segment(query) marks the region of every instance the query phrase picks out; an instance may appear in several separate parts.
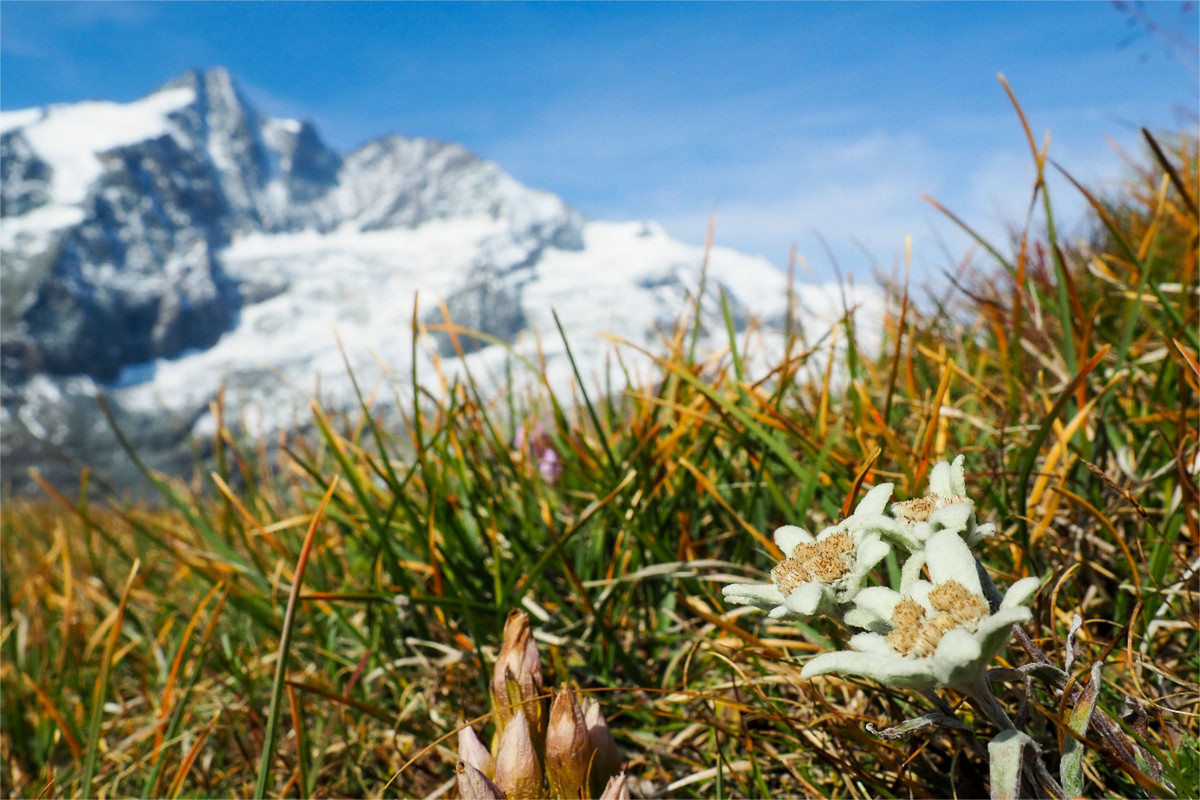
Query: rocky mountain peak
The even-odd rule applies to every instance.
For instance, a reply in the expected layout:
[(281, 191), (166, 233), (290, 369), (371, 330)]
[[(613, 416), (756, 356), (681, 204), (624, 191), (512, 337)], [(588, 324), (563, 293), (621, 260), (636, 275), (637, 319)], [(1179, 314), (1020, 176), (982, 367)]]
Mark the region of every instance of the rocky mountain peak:
[(206, 69), (192, 68), (165, 82), (157, 89), (153, 90), (151, 94), (182, 88), (192, 89), (206, 106), (239, 103), (248, 106), (240, 89), (227, 69), (222, 66), (215, 66)]
[[(136, 442), (177, 465), (188, 433), (207, 433), (209, 403), (223, 385), (231, 403), (257, 408), (258, 432), (286, 427), (295, 390), (321, 375), (326, 401), (353, 406), (354, 395), (332, 333), (336, 329), (357, 376), (369, 375), (382, 362), (408, 375), (414, 306), (429, 335), (426, 352), (493, 363), (512, 349), (564, 378), (570, 361), (535, 333), (554, 336), (557, 314), (583, 363), (603, 361), (594, 332), (609, 331), (652, 345), (696, 289), (702, 253), (649, 224), (589, 222), (558, 196), (522, 185), (499, 166), (456, 144), (402, 136), (385, 136), (343, 156), (326, 145), (312, 123), (267, 117), (257, 110), (225, 69), (191, 70), (133, 103), (90, 102), (0, 114), (0, 167), (3, 173), (0, 320), (0, 449), (9, 475), (54, 456), (69, 465), (119, 451), (95, 415), (92, 394), (103, 389)], [(782, 276), (766, 262), (716, 248), (710, 253), (708, 285), (714, 296), (724, 288), (737, 320), (778, 317), (784, 307)], [(455, 323), (484, 335), (447, 334), (443, 309)]]

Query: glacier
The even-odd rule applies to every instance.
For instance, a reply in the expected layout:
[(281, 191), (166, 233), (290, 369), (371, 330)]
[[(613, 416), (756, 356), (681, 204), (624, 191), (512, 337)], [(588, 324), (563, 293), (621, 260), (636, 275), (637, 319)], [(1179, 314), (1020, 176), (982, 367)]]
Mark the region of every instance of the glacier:
[[(86, 463), (114, 489), (137, 483), (95, 402), (102, 392), (138, 451), (156, 468), (183, 475), (192, 464), (188, 442), (210, 438), (218, 425), (209, 408), (221, 390), (245, 434), (260, 437), (303, 425), (314, 395), (328, 408), (350, 409), (358, 405), (350, 373), (368, 390), (384, 384), (378, 400), (385, 405), (413, 374), (429, 385), (464, 370), (498, 388), (512, 363), (520, 378), (570, 397), (575, 377), (556, 327), (556, 313), (585, 379), (611, 386), (611, 334), (653, 353), (700, 290), (702, 264), (707, 266), (701, 325), (714, 333), (706, 347), (725, 343), (720, 296), (724, 294), (738, 330), (754, 329), (764, 358), (779, 350), (788, 301), (785, 276), (769, 262), (721, 247), (705, 249), (676, 241), (652, 221), (589, 221), (559, 197), (524, 185), (460, 145), (404, 136), (383, 137), (343, 156), (327, 147), (309, 122), (266, 117), (253, 108), (225, 69), (188, 72), (132, 104), (98, 101), (0, 113), (3, 208), (0, 217), (0, 463), (6, 488), (21, 490), (29, 466), (68, 487)], [(878, 340), (883, 298), (874, 289), (833, 284), (798, 284), (793, 291), (800, 324), (815, 338), (837, 323), (846, 306), (857, 307), (864, 341)], [(622, 356), (636, 373), (650, 374), (651, 358), (633, 349)], [(451, 337), (443, 328), (443, 309), (458, 325), (487, 335)]]

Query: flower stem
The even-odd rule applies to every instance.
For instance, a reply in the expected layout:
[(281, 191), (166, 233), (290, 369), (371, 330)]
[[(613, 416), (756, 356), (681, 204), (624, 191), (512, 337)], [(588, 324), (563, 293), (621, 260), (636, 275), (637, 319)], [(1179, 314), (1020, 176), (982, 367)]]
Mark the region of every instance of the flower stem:
[[(924, 690), (920, 693), (927, 698), (938, 711), (951, 718), (955, 718), (955, 711), (945, 699), (934, 690)], [(966, 734), (970, 745), (973, 750), (982, 760), (987, 761), (987, 750), (980, 741), (973, 730), (968, 730)]]
[[(971, 703), (980, 713), (1001, 730), (1017, 730), (1007, 712), (995, 696), (986, 675), (982, 675), (965, 693)], [(1049, 771), (1040, 757), (1040, 752), (1029, 751), (1024, 761), (1023, 772), (1031, 767), (1037, 777), (1026, 776), (1035, 787), (1039, 784), (1047, 790), (1051, 796), (1060, 800), (1066, 800), (1067, 796), (1060, 783)]]
[(986, 677), (981, 676), (971, 688), (966, 692), (967, 696), (979, 712), (1002, 731), (1017, 729), (1004, 708), (996, 698)]

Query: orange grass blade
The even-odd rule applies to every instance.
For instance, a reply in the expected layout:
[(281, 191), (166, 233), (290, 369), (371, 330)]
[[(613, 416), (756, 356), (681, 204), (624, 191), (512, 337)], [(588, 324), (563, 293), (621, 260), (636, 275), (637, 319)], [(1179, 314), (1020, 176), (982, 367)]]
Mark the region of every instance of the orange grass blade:
[(1200, 364), (1190, 350), (1186, 349), (1177, 339), (1173, 338), (1171, 340), (1174, 349), (1186, 364), (1190, 371), (1185, 373), (1193, 388), (1197, 388), (1200, 377)]
[(1142, 584), (1139, 565), (1123, 536), (1118, 532), (1103, 512), (1094, 505), (1079, 495), (1060, 486), (1051, 486), (1051, 491), (1064, 496), (1085, 510), (1090, 514), (1107, 529), (1111, 536), (1113, 541), (1122, 552), (1129, 566), (1130, 577), (1135, 585), (1136, 590), (1140, 592)]
[(192, 634), (200, 616), (211, 599), (225, 586), (219, 581), (212, 586), (201, 601), (192, 615), (185, 629), (170, 670), (160, 706), (157, 715), (158, 722), (152, 759), (156, 759), (162, 745), (164, 728), (171, 705), (172, 697), (180, 668)]
[(1014, 108), (1017, 114), (1027, 139), (1031, 151), (1038, 165), (1038, 179), (1040, 184), (1042, 177), (1042, 167), (1044, 163), (1042, 160), (1028, 120), (1004, 74), (998, 72), (997, 77)]
[(97, 681), (93, 695), (93, 704), (90, 724), (88, 746), (81, 795), (85, 797), (94, 797), (93, 784), (97, 763), (103, 715), (104, 699), (106, 695), (115, 653), (121, 631), (130, 593), (140, 567), (140, 560), (135, 559), (123, 589), (113, 625), (109, 633), (102, 660), (100, 677)]
[(283, 555), (283, 550), (274, 537), (269, 535), (266, 526), (252, 514), (238, 498), (224, 480), (216, 471), (211, 471), (210, 477), (216, 485), (219, 491), (250, 524), (256, 529), (260, 536), (266, 539), (276, 551)]
[(210, 723), (202, 730), (182, 761), (177, 772), (170, 785), (167, 796), (171, 798), (179, 797), (185, 779), (211, 732), (214, 728), (222, 713), (222, 709), (218, 709)]
[(1051, 409), (1028, 448), (1020, 470), (1016, 489), (1017, 507), (1017, 517), (1021, 525), (1023, 538), (1028, 542), (1028, 500), (1027, 491), (1034, 463), (1055, 422), (1077, 390), (1113, 347), (1107, 344), (1089, 359), (1062, 393)]
[(841, 515), (843, 519), (850, 515), (850, 511), (853, 507), (858, 493), (867, 475), (882, 452), (882, 448), (876, 445), (873, 451), (864, 462), (856, 476), (850, 490), (845, 499), (841, 508)]
[(887, 385), (883, 415), (883, 419), (885, 427), (890, 425), (890, 412), (892, 404), (894, 390), (897, 378), (909, 300), (909, 287), (912, 247), (912, 235), (908, 234), (905, 241), (905, 274), (903, 287), (901, 309), (896, 331), (896, 340)]
[(308, 777), (307, 738), (302, 709), (293, 686), (289, 683), (286, 687), (296, 740), (299, 797), (303, 800), (307, 799)]
[(363, 712), (389, 725), (395, 721), (392, 716), (366, 703), (318, 686), (309, 683), (288, 679), (285, 683), (289, 689), (298, 689), (325, 698), (334, 702)]
[(271, 763), (277, 739), (282, 697), (287, 668), (287, 657), (304, 573), (320, 521), (338, 485), (338, 476), (335, 475), (314, 514), (303, 544), (293, 579), (284, 621), (278, 653), (270, 707), (268, 712), (267, 727), (259, 769), (255, 795), (258, 800), (265, 798)]
[(82, 755), (82, 748), (66, 719), (54, 704), (53, 701), (28, 673), (24, 673), (23, 676), (28, 687), (35, 693), (39, 700), (58, 725), (63, 737), (72, 753), (73, 757), (78, 758)]
[(928, 467), (929, 457), (935, 441), (940, 417), (941, 408), (949, 387), (954, 370), (948, 366), (949, 361), (943, 360), (943, 368), (938, 387), (934, 398), (930, 416), (927, 421), (922, 444), (918, 453), (918, 463), (915, 478), (915, 483), (920, 484)]
[[(1111, 388), (1124, 380), (1128, 376), (1124, 370), (1116, 375), (1079, 410), (1069, 423), (1056, 434), (1056, 441), (1044, 459), (1040, 474), (1030, 494), (1029, 505), (1033, 507), (1037, 506), (1045, 490), (1052, 472), (1078, 430), (1084, 423), (1099, 399)], [(1079, 383), (1079, 388), (1083, 389), (1083, 384)]]
[(67, 545), (65, 530), (60, 519), (55, 526), (55, 537), (60, 545), (63, 579), (62, 601), (63, 605), (62, 616), (62, 630), (61, 635), (64, 646), (60, 648), (56, 663), (56, 671), (61, 674), (65, 665), (66, 656), (70, 648), (65, 645), (69, 642), (71, 622), (73, 614), (73, 575), (70, 556), (70, 549)]
[(774, 558), (782, 560), (784, 556), (782, 552), (774, 542), (766, 537), (734, 510), (716, 488), (708, 477), (685, 458), (680, 458), (679, 462), (695, 479), (700, 487), (717, 501), (720, 506), (728, 513), (753, 537), (768, 550)]
[(829, 409), (830, 405), (832, 373), (838, 328), (835, 328), (832, 335), (828, 361), (825, 370), (818, 405), (816, 430), (818, 439), (824, 440), (827, 434)]

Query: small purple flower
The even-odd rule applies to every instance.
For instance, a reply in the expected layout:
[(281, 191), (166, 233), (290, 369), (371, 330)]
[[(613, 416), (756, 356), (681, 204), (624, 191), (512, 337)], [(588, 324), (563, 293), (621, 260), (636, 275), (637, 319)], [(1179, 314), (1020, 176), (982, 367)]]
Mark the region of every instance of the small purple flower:
[(563, 462), (553, 445), (546, 429), (542, 422), (536, 421), (531, 431), (527, 431), (525, 424), (519, 425), (514, 435), (513, 444), (519, 459), (528, 456), (534, 458), (539, 473), (546, 482), (555, 483), (563, 472)]
[(557, 451), (547, 445), (541, 454), (538, 459), (538, 468), (539, 472), (546, 481), (550, 483), (556, 482), (563, 470), (563, 465)]

